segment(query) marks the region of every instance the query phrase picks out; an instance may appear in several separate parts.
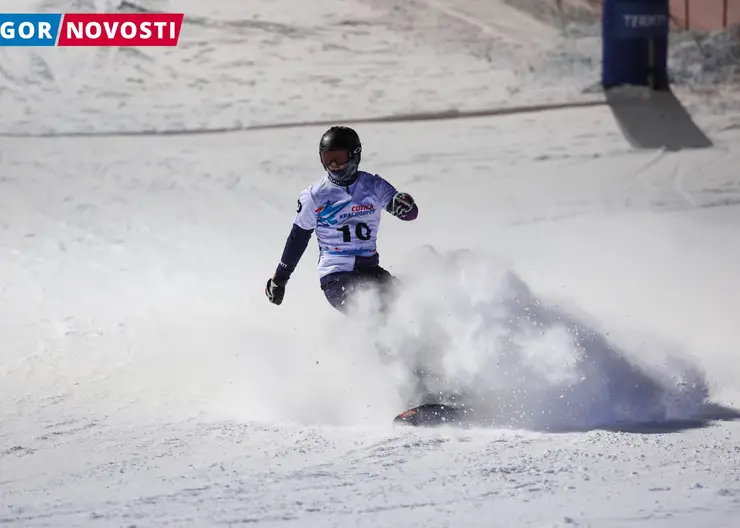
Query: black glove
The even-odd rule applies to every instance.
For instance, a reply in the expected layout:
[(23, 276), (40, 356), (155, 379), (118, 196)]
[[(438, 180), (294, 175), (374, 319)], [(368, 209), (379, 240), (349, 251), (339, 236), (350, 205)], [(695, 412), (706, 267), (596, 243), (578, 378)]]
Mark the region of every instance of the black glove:
[(403, 218), (413, 209), (415, 202), (413, 198), (408, 193), (398, 192), (393, 198), (386, 208), (388, 212), (399, 218)]
[(280, 280), (274, 278), (270, 278), (267, 282), (265, 290), (265, 294), (270, 302), (276, 305), (280, 305), (282, 303), (285, 293), (285, 289), (286, 281)]

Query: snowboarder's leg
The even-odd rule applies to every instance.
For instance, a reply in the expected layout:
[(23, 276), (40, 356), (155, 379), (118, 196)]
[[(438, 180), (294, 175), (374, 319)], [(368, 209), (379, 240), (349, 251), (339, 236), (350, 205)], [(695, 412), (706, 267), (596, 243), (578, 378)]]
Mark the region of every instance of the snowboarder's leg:
[(380, 266), (373, 266), (366, 268), (360, 267), (356, 268), (356, 272), (362, 276), (364, 284), (371, 284), (377, 288), (380, 298), (381, 306), (380, 310), (384, 315), (392, 302), (395, 289), (398, 284), (398, 280), (389, 272)]
[[(391, 273), (379, 266), (358, 267), (348, 272), (338, 272), (329, 276), (323, 281), (322, 289), (329, 303), (336, 309), (344, 314), (348, 314), (350, 304), (352, 296), (359, 288), (369, 285), (376, 286), (379, 292), (381, 304), (380, 311), (380, 321), (374, 321), (382, 326), (384, 318), (389, 315), (387, 311), (396, 292), (395, 287), (400, 283)], [(409, 407), (423, 403), (436, 402), (435, 398), (430, 395), (426, 383), (426, 373), (421, 365), (413, 369), (414, 384), (410, 389), (409, 393), (401, 395), (407, 400)], [(397, 355), (397, 351), (389, 350), (380, 338), (375, 341), (375, 348), (382, 362), (391, 360)]]
[(344, 272), (339, 272), (332, 274), (327, 278), (322, 286), (325, 296), (330, 304), (336, 309), (343, 313), (347, 313), (349, 303), (353, 294), (361, 287), (370, 285), (378, 286), (382, 305), (381, 311), (384, 311), (390, 299), (396, 280), (388, 271), (378, 265), (369, 267), (357, 267), (354, 271)]
[(354, 291), (358, 284), (358, 275), (353, 271), (348, 272), (337, 272), (328, 277), (326, 282), (322, 284), (322, 289), (328, 302), (336, 309), (341, 312), (346, 314), (348, 309), (348, 302), (352, 292)]

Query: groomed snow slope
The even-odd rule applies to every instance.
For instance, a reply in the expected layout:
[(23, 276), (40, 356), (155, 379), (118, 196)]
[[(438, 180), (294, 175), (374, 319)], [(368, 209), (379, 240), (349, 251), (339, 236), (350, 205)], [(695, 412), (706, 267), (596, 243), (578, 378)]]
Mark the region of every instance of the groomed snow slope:
[[(507, 9), (475, 11), (476, 2), (417, 2), (412, 10), (388, 2), (322, 1), (219, 2), (219, 8), (185, 0), (139, 3), (144, 8), (184, 11), (189, 19), (177, 50), (1, 50), (3, 137), (0, 165), (0, 326), (0, 523), (12, 526), (197, 526), (255, 524), (265, 526), (731, 527), (740, 513), (740, 424), (707, 420), (739, 404), (740, 222), (740, 129), (719, 85), (707, 99), (679, 91), (713, 146), (707, 149), (637, 150), (624, 138), (609, 106), (458, 120), (357, 125), (365, 147), (362, 164), (417, 197), (422, 213), (413, 224), (384, 219), (379, 247), (384, 265), (407, 281), (406, 293), (390, 321), (349, 320), (332, 311), (318, 290), (312, 242), (280, 308), (268, 304), (262, 291), (279, 258), (300, 189), (321, 175), (315, 148), (325, 125), (219, 134), (196, 131), (238, 126), (352, 117), (594, 99), (581, 91), (597, 79), (598, 65), (572, 62), (572, 42), (539, 23), (519, 32), (522, 14)], [(391, 427), (390, 421), (406, 404), (408, 366), (424, 339), (445, 345), (426, 361), (437, 371), (439, 390), (495, 391), (495, 426), (417, 430)], [(111, 9), (112, 3), (39, 2), (37, 11)], [(189, 130), (183, 135), (104, 135), (151, 130)], [(391, 347), (397, 355), (381, 362), (375, 344)], [(84, 137), (28, 137), (82, 133)]]

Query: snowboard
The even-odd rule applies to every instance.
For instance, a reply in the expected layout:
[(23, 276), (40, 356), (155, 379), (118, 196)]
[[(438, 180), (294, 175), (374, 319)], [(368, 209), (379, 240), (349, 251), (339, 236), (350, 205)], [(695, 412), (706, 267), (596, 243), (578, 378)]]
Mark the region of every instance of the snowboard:
[(429, 403), (413, 407), (397, 415), (394, 419), (394, 424), (406, 425), (416, 427), (429, 427), (459, 423), (465, 413), (463, 409), (451, 405), (438, 403)]

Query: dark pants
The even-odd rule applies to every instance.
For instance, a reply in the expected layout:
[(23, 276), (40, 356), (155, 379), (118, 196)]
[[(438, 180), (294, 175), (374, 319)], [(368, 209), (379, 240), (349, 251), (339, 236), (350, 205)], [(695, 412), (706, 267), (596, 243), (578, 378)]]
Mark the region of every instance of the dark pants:
[[(381, 306), (380, 310), (381, 316), (387, 315), (387, 308), (391, 301), (394, 293), (394, 288), (399, 282), (397, 278), (378, 265), (356, 266), (353, 271), (333, 273), (322, 278), (321, 286), (327, 299), (332, 306), (342, 313), (347, 314), (352, 294), (358, 289), (368, 285), (378, 287), (380, 294)], [(426, 373), (424, 367), (417, 364), (413, 370), (416, 379), (408, 394), (403, 395), (408, 401), (409, 406), (435, 401), (440, 397), (430, 393), (425, 383)], [(386, 350), (380, 340), (376, 345), (381, 358), (395, 356), (390, 350)]]
[(346, 313), (351, 296), (359, 288), (367, 286), (375, 286), (379, 287), (383, 308), (387, 303), (396, 280), (388, 271), (378, 265), (366, 267), (356, 267), (353, 271), (333, 273), (323, 278), (321, 287), (327, 299), (332, 306), (341, 312)]

